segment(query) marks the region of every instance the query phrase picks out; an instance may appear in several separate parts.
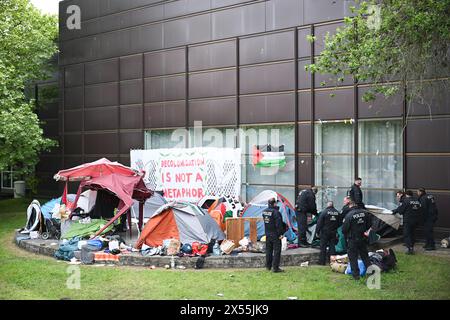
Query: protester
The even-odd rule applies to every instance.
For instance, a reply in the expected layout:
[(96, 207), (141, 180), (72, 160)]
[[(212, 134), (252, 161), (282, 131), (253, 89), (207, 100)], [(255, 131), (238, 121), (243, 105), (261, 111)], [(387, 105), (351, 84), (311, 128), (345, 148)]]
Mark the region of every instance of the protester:
[(299, 229), (298, 236), (298, 243), (299, 247), (309, 247), (307, 240), (306, 234), (307, 230), (307, 214), (309, 213), (313, 215), (317, 215), (316, 199), (315, 195), (317, 194), (317, 187), (312, 187), (314, 188), (305, 189), (300, 192), (297, 199), (296, 206), (297, 215), (298, 231)]
[(355, 179), (354, 183), (349, 190), (347, 196), (349, 196), (352, 201), (360, 208), (365, 208), (365, 206), (363, 202), (363, 194), (361, 190), (362, 181), (363, 180), (359, 177)]
[(418, 199), (413, 195), (412, 191), (409, 190), (403, 194), (402, 190), (397, 192), (397, 198), (401, 204), (397, 208), (393, 210), (393, 214), (397, 213), (403, 216), (403, 233), (405, 245), (407, 248), (406, 254), (414, 254), (415, 234), (416, 229), (423, 214), (422, 206)]
[(355, 280), (360, 280), (360, 271), (358, 265), (358, 256), (360, 256), (367, 270), (367, 268), (371, 265), (368, 254), (368, 247), (366, 234), (371, 226), (371, 220), (368, 213), (363, 208), (359, 208), (352, 200), (349, 204), (351, 210), (344, 218), (342, 230), (346, 238), (347, 238), (348, 248), (347, 252), (351, 268), (352, 275)]
[[(320, 237), (320, 248), (319, 265), (325, 265), (327, 257), (329, 259), (330, 255), (335, 255), (335, 246), (337, 242), (337, 229), (341, 226), (342, 217), (338, 210), (335, 209), (332, 201), (329, 201), (326, 208), (321, 212), (318, 220), (316, 228), (316, 232)], [(328, 254), (327, 253), (327, 247), (329, 247)]]
[(437, 221), (438, 212), (435, 199), (433, 195), (427, 194), (424, 188), (421, 188), (417, 190), (418, 199), (421, 204), (423, 212), (424, 228), (426, 242), (425, 243), (424, 249), (428, 251), (435, 250), (435, 246), (433, 230), (435, 222)]
[(281, 214), (278, 207), (275, 205), (277, 201), (273, 198), (268, 200), (268, 208), (264, 210), (262, 214), (264, 222), (266, 239), (266, 267), (270, 272), (271, 268), (273, 272), (283, 272), (283, 270), (279, 268), (281, 256), (281, 240), (285, 231), (285, 229)]

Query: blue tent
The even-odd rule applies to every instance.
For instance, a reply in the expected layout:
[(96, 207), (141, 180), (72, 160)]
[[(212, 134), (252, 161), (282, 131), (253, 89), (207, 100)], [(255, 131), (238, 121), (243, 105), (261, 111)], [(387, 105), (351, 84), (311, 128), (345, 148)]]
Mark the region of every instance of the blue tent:
[[(297, 226), (296, 213), (294, 208), (286, 198), (277, 192), (270, 190), (264, 190), (248, 203), (244, 209), (241, 217), (255, 217), (262, 218), (262, 212), (268, 207), (268, 199), (275, 198), (284, 222), (289, 227), (285, 234), (286, 237), (289, 242), (295, 242), (297, 238)], [(264, 225), (263, 221), (258, 221), (257, 226), (257, 236), (258, 240), (265, 235)], [(249, 237), (249, 223), (245, 224), (244, 232), (245, 236)]]

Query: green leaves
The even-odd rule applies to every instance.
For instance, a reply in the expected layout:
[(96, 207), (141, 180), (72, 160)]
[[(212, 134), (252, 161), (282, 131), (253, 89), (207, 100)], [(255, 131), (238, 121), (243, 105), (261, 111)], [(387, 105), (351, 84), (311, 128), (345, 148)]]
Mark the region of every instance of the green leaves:
[[(18, 172), (26, 174), (33, 172), (38, 160), (39, 153), (55, 146), (56, 142), (43, 138), (43, 134), (38, 117), (34, 112), (34, 101), (27, 99), (25, 95), (25, 88), (28, 83), (46, 79), (51, 75), (50, 60), (57, 51), (58, 20), (56, 16), (43, 15), (26, 0), (1, 0), (0, 5), (0, 170), (13, 166)], [(44, 93), (43, 99), (54, 97), (56, 92), (49, 90)]]
[[(359, 6), (354, 9), (354, 16), (344, 18), (344, 26), (333, 36), (327, 35), (325, 39), (325, 48), (316, 59), (315, 63), (306, 67), (312, 73), (316, 72), (332, 75), (336, 83), (342, 82), (345, 76), (350, 76), (359, 81), (373, 83), (373, 88), (362, 98), (368, 101), (376, 99), (376, 92), (388, 97), (397, 93), (399, 89), (407, 87), (407, 98), (410, 102), (418, 97), (424, 97), (430, 86), (443, 84), (448, 88), (450, 40), (450, 0), (397, 0), (371, 1), (359, 1)], [(440, 79), (440, 81), (425, 81), (430, 80)]]

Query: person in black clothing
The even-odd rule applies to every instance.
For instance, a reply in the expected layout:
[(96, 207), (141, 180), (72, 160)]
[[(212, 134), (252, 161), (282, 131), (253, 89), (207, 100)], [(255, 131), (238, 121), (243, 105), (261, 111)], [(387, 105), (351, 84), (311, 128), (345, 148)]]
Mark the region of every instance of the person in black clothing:
[(356, 178), (354, 183), (349, 190), (347, 196), (349, 196), (352, 201), (360, 208), (365, 208), (365, 206), (363, 202), (363, 194), (361, 190), (362, 180), (360, 177)]
[(341, 213), (342, 217), (345, 217), (346, 215), (350, 210), (349, 203), (350, 205), (351, 200), (349, 196), (345, 196), (347, 197), (344, 197), (343, 204), (344, 204), (341, 210)]
[(366, 269), (371, 265), (368, 254), (367, 236), (366, 235), (371, 226), (371, 220), (368, 212), (364, 209), (357, 207), (355, 203), (352, 200), (349, 205), (351, 209), (344, 218), (342, 230), (348, 242), (348, 249), (347, 251), (353, 277), (356, 281), (360, 279), (360, 271), (358, 265), (358, 256), (360, 256), (366, 268)]
[(282, 218), (279, 208), (275, 205), (277, 201), (272, 197), (268, 202), (268, 208), (262, 212), (265, 227), (266, 243), (266, 267), (270, 272), (271, 268), (274, 272), (284, 272), (279, 267), (281, 255), (281, 240), (285, 232), (284, 224)]
[(434, 225), (437, 220), (438, 212), (435, 199), (433, 195), (427, 194), (424, 188), (421, 188), (417, 191), (418, 199), (422, 206), (424, 222), (424, 229), (426, 241), (424, 249), (428, 251), (431, 250), (435, 250), (435, 246), (433, 230)]
[(407, 254), (414, 254), (415, 235), (415, 231), (420, 221), (421, 217), (423, 213), (422, 207), (420, 201), (413, 195), (412, 191), (408, 191), (403, 194), (400, 190), (397, 193), (397, 197), (399, 200), (400, 204), (397, 208), (393, 210), (393, 214), (397, 213), (403, 216), (403, 233), (405, 245), (407, 248)]
[[(327, 207), (321, 212), (317, 224), (316, 229), (316, 233), (320, 235), (320, 250), (319, 265), (325, 265), (327, 259), (331, 255), (335, 255), (335, 247), (337, 240), (336, 233), (341, 224), (341, 215), (338, 210), (335, 209), (332, 201), (327, 203)], [(327, 256), (327, 247), (329, 247), (329, 251)]]
[(299, 247), (309, 247), (307, 240), (306, 234), (307, 230), (307, 214), (310, 213), (313, 215), (317, 215), (316, 199), (315, 195), (317, 194), (317, 188), (313, 186), (313, 188), (301, 190), (299, 194), (296, 203), (297, 218), (298, 230), (298, 243)]

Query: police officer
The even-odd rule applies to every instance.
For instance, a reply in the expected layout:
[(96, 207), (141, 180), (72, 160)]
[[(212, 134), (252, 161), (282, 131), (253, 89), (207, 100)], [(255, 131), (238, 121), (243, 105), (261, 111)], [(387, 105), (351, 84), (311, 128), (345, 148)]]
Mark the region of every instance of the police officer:
[(307, 214), (310, 213), (313, 215), (317, 215), (316, 199), (315, 195), (317, 194), (317, 187), (312, 187), (314, 188), (305, 189), (300, 192), (297, 199), (296, 204), (297, 217), (298, 231), (299, 229), (298, 236), (298, 243), (299, 247), (309, 247), (307, 240), (306, 234), (307, 230)]
[(367, 269), (371, 264), (368, 255), (367, 241), (366, 232), (371, 228), (371, 220), (368, 212), (364, 209), (358, 207), (352, 200), (349, 204), (350, 210), (344, 218), (342, 230), (347, 239), (348, 247), (347, 251), (353, 277), (356, 281), (360, 279), (360, 271), (358, 265), (358, 256), (360, 256), (366, 268)]
[(435, 199), (433, 195), (427, 194), (424, 188), (420, 188), (417, 192), (419, 202), (421, 203), (423, 211), (424, 225), (424, 229), (426, 241), (424, 248), (426, 251), (435, 250), (435, 246), (433, 230), (434, 225), (437, 220), (438, 212)]
[(359, 176), (358, 178), (356, 178), (354, 183), (349, 190), (347, 196), (349, 196), (352, 201), (360, 208), (365, 208), (365, 206), (363, 202), (363, 194), (361, 190), (362, 180)]
[(266, 243), (266, 267), (270, 272), (271, 268), (274, 272), (284, 272), (279, 267), (281, 255), (281, 240), (286, 230), (285, 229), (281, 214), (278, 207), (276, 205), (276, 200), (272, 197), (268, 202), (268, 208), (262, 212), (265, 227)]
[(397, 192), (397, 198), (399, 199), (400, 205), (395, 209), (393, 211), (394, 214), (397, 213), (403, 216), (403, 233), (405, 245), (407, 248), (406, 254), (414, 254), (415, 232), (418, 225), (423, 214), (422, 206), (419, 200), (413, 195), (412, 191), (408, 190), (404, 194), (400, 191)]
[[(335, 209), (332, 201), (329, 201), (326, 208), (321, 212), (317, 224), (316, 229), (316, 233), (320, 235), (320, 248), (319, 265), (325, 265), (327, 257), (329, 258), (330, 255), (335, 255), (336, 236), (337, 230), (341, 224), (341, 215), (338, 210)], [(329, 251), (327, 256), (327, 247), (329, 247)]]
[(341, 210), (341, 213), (342, 217), (345, 217), (350, 210), (349, 203), (350, 205), (351, 200), (349, 196), (345, 196), (343, 202), (343, 206)]

